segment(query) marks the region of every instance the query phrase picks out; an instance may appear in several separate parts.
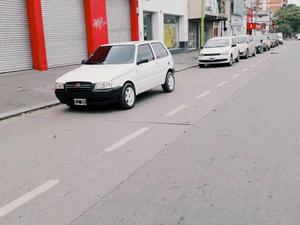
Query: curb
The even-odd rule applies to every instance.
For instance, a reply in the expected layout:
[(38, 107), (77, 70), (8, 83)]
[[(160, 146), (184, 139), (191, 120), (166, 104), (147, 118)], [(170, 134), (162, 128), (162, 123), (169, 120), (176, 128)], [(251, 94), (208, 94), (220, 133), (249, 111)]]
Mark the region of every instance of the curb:
[(176, 69), (175, 68), (175, 72), (179, 72), (193, 68), (198, 66), (198, 64), (194, 64), (196, 65), (192, 65), (184, 67), (183, 67)]
[(60, 104), (60, 102), (58, 101), (50, 101), (52, 102), (48, 102), (40, 104), (33, 106), (23, 108), (12, 111), (7, 112), (5, 113), (1, 113), (0, 116), (0, 121), (11, 118), (17, 116), (34, 111), (46, 108), (55, 106)]
[[(58, 101), (50, 101), (52, 102), (48, 102), (40, 104), (33, 106), (23, 108), (15, 110), (0, 114), (0, 121), (11, 118), (17, 116), (27, 113), (51, 107), (59, 105), (61, 103)], [(198, 64), (194, 64), (196, 65), (185, 66), (187, 67), (182, 67), (178, 69), (175, 69), (175, 72), (179, 72), (187, 70), (198, 66)]]

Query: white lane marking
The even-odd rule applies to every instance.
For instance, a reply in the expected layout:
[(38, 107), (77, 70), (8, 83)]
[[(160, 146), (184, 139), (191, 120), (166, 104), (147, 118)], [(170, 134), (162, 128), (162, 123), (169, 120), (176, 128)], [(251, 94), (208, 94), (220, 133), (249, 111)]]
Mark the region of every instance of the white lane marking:
[(164, 115), (167, 116), (172, 116), (179, 112), (180, 111), (186, 108), (188, 106), (186, 105), (182, 105), (169, 112)]
[(116, 150), (132, 140), (137, 137), (141, 135), (150, 129), (149, 127), (144, 127), (124, 138), (108, 147), (104, 149), (104, 151), (109, 152), (115, 151)]
[(244, 68), (243, 70), (242, 68), (242, 72), (246, 72), (250, 70), (248, 68)]
[(11, 202), (4, 206), (0, 208), (0, 218), (3, 217), (21, 206), (28, 202), (37, 197), (48, 190), (52, 188), (59, 183), (59, 180), (50, 180), (45, 183), (29, 192)]
[(224, 81), (222, 82), (217, 85), (217, 88), (219, 88), (223, 86), (228, 83), (228, 81)]
[(233, 79), (234, 79), (240, 76), (239, 72), (238, 74), (236, 74), (230, 77)]
[(209, 90), (207, 91), (206, 91), (196, 97), (196, 99), (200, 99), (211, 93), (211, 91)]

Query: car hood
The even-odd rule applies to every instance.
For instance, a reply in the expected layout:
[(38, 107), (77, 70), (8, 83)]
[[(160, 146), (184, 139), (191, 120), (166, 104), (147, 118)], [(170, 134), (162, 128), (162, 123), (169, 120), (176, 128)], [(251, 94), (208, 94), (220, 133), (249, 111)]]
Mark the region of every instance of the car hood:
[(239, 49), (243, 50), (247, 49), (248, 45), (245, 43), (240, 43), (242, 44), (237, 44), (239, 48)]
[(56, 82), (62, 83), (71, 82), (81, 81), (88, 82), (96, 83), (97, 82), (104, 82), (112, 80), (122, 75), (132, 71), (135, 67), (134, 64), (121, 64), (116, 65), (83, 65), (78, 68), (67, 73), (57, 79)]
[(229, 51), (231, 49), (228, 47), (221, 47), (219, 48), (203, 48), (201, 51), (201, 53), (206, 54), (208, 54), (221, 53), (225, 51)]

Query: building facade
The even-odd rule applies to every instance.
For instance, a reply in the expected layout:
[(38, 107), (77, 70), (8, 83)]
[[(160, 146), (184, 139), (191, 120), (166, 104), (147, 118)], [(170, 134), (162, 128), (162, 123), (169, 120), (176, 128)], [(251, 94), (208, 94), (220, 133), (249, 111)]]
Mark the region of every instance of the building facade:
[(205, 8), (204, 31), (204, 40), (205, 42), (212, 37), (225, 36), (227, 31), (228, 25), (227, 20), (228, 22), (228, 16), (227, 12), (228, 6), (228, 2), (224, 0), (207, 0), (203, 1), (199, 0), (188, 0), (189, 16), (189, 49), (195, 49), (200, 48), (201, 28), (201, 3), (205, 1)]
[(53, 67), (76, 64), (89, 55), (101, 44), (139, 40), (138, 0), (70, 0), (66, 1), (54, 0), (7, 0), (5, 1), (0, 1), (0, 72), (14, 71), (28, 69), (46, 70)]
[(187, 49), (188, 39), (188, 15), (187, 0), (176, 1), (176, 4), (174, 4), (174, 0), (139, 0), (139, 34), (141, 40), (159, 40), (163, 42), (171, 51), (178, 51)]

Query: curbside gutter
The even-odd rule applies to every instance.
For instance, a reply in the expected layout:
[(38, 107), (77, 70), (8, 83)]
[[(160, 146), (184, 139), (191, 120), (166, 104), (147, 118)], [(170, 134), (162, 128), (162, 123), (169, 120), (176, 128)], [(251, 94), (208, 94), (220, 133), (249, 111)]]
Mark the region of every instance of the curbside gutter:
[[(0, 121), (14, 117), (19, 116), (23, 114), (39, 110), (47, 108), (56, 106), (60, 104), (61, 103), (57, 100), (58, 101), (52, 101), (39, 104), (34, 106), (26, 107), (19, 109), (3, 113), (0, 113)], [(198, 64), (194, 64), (196, 65), (192, 65), (183, 67), (176, 69), (175, 68), (175, 72), (179, 72), (187, 70), (198, 66)]]
[(0, 121), (7, 119), (24, 114), (24, 113), (28, 113), (34, 111), (46, 108), (55, 106), (60, 104), (60, 102), (58, 101), (50, 101), (52, 102), (48, 102), (40, 104), (34, 106), (26, 107), (19, 109), (0, 114)]

